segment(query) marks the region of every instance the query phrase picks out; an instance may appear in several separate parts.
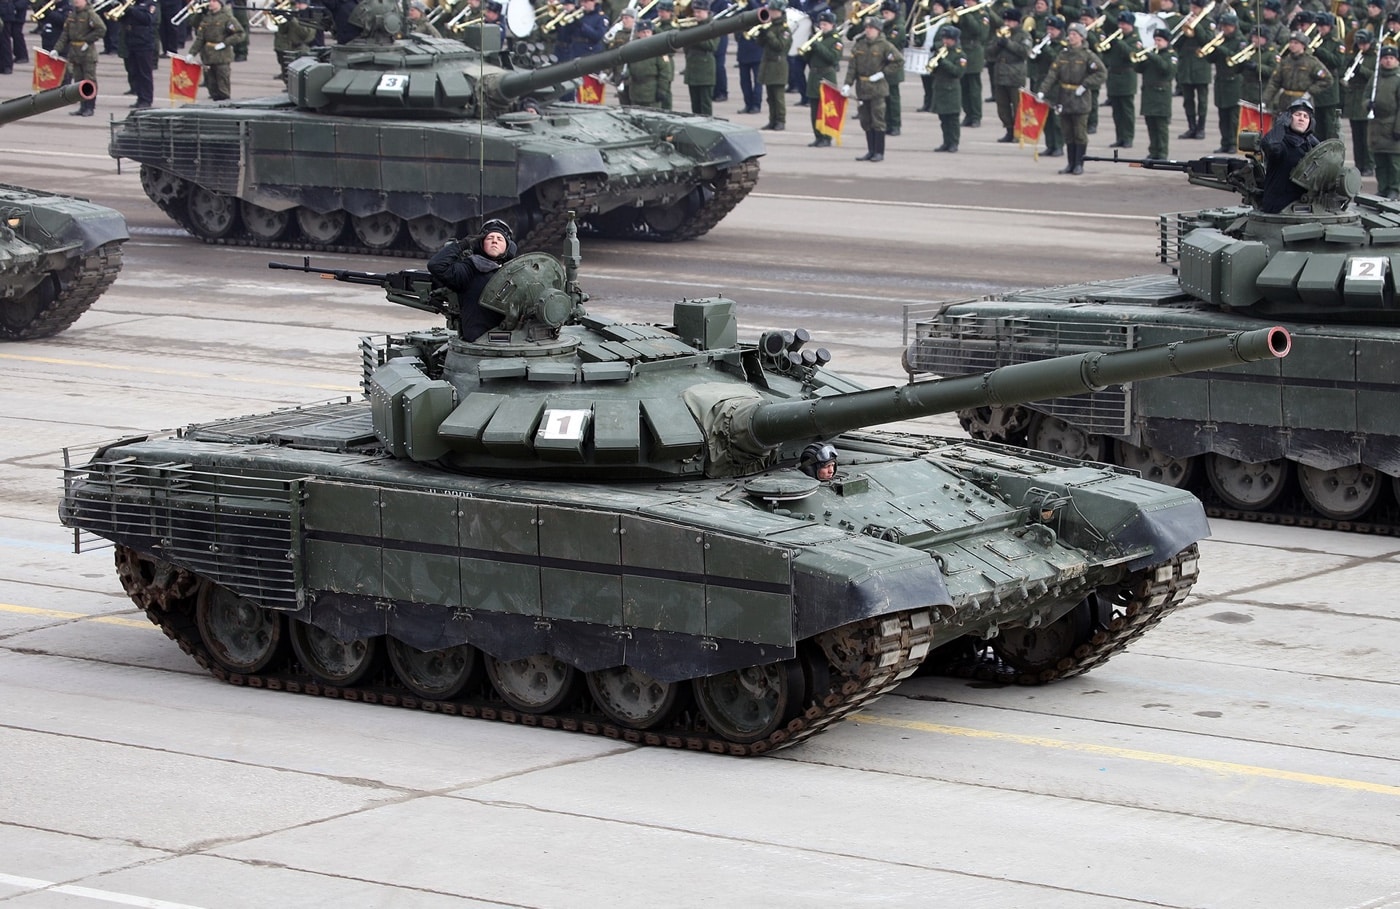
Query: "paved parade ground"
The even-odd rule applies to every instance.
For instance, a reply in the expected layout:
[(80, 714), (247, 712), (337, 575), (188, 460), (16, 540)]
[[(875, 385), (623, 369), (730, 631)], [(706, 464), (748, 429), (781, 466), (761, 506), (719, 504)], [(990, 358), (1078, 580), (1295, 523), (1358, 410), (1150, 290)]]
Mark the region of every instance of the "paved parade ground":
[[(267, 270), (267, 260), (299, 261), (299, 253), (207, 246), (178, 230), (143, 196), (135, 169), (106, 157), (107, 119), (126, 112), (115, 58), (103, 57), (97, 117), (52, 112), (0, 130), (6, 182), (85, 195), (124, 212), (133, 233), (118, 282), (71, 330), (51, 339), (0, 348), (0, 905), (7, 907), (546, 907), (787, 906), (1354, 909), (1400, 908), (1400, 539), (1216, 520), (1202, 546), (1201, 577), (1185, 607), (1103, 667), (1041, 689), (915, 676), (864, 713), (795, 748), (752, 760), (639, 747), (601, 738), (224, 685), (203, 672), (123, 596), (108, 548), (77, 555), (56, 516), (63, 450), (203, 420), (359, 394), (358, 336), (431, 325), (431, 317), (384, 302), (375, 290)], [(1231, 197), (1189, 187), (1177, 176), (1089, 163), (1084, 177), (1057, 176), (1058, 161), (1001, 143), (993, 117), (964, 134), (959, 155), (936, 155), (937, 118), (911, 112), (879, 165), (853, 161), (864, 148), (854, 132), (844, 148), (808, 149), (803, 108), (790, 108), (789, 131), (770, 135), (757, 190), (708, 236), (682, 245), (584, 241), (581, 280), (593, 310), (645, 321), (667, 321), (675, 298), (721, 293), (739, 302), (742, 338), (767, 328), (808, 328), (838, 368), (870, 384), (899, 383), (903, 306), (1028, 286), (1156, 270), (1156, 212), (1232, 203)], [(238, 98), (275, 91), (269, 39), (232, 76)], [(409, 267), (413, 260), (342, 256), (322, 264), (370, 271)], [(28, 71), (0, 78), (0, 98), (27, 90)], [(924, 432), (961, 434), (954, 418), (920, 421)], [(1210, 151), (1211, 140), (1174, 143), (1177, 158)]]

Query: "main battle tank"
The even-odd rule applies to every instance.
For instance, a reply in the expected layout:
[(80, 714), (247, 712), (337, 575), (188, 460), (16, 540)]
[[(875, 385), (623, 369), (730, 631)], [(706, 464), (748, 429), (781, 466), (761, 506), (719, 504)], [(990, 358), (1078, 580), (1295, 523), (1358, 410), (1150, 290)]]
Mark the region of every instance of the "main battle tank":
[[(128, 238), (126, 223), (120, 212), (73, 197), (51, 194), (0, 183), (0, 340), (30, 340), (58, 334), (76, 321), (115, 280), (122, 263), (122, 245)], [(86, 81), (0, 102), (0, 125), (96, 97), (96, 85)]]
[[(460, 337), (460, 302), (419, 269), (387, 274), (325, 270), (325, 276), (386, 287), (390, 300), (445, 316), (448, 326), (362, 340), (366, 399), (192, 425), (172, 436), (122, 439), (67, 471), (60, 519), (85, 543), (94, 535), (115, 542), (121, 583), (149, 617), (218, 678), (243, 684), (601, 734), (647, 744), (748, 755), (802, 740), (874, 700), (930, 658), (939, 669), (1034, 684), (1079, 674), (1106, 660), (1183, 601), (1197, 574), (1196, 542), (1209, 532), (1197, 499), (1118, 469), (981, 442), (863, 429), (887, 421), (1285, 355), (1288, 333), (1274, 328), (1144, 350), (1027, 364), (969, 378), (865, 390), (832, 371), (805, 331), (765, 331), (755, 345), (738, 343), (734, 301), (717, 297), (677, 302), (672, 326), (624, 324), (587, 311), (577, 281), (577, 242), (571, 230), (565, 259), (531, 253), (502, 266), (480, 298), (503, 322), (476, 340)], [(792, 467), (813, 440), (832, 440), (840, 455), (836, 475), (824, 482)]]
[(146, 194), (187, 231), (207, 241), (383, 254), (397, 250), (416, 256), (437, 250), (448, 238), (472, 234), (485, 217), (509, 221), (522, 250), (558, 248), (569, 212), (576, 209), (599, 234), (667, 240), (691, 239), (707, 232), (754, 188), (764, 147), (759, 132), (726, 121), (646, 108), (621, 108), (563, 102), (579, 76), (650, 58), (768, 20), (768, 10), (752, 11), (630, 42), (619, 48), (534, 70), (511, 70), (496, 27), (467, 29), (464, 42), (418, 35), (393, 40), (402, 23), (396, 3), (361, 2), (366, 36), (291, 62), (285, 97), (189, 105), (175, 110), (138, 110), (111, 127), (110, 155), (137, 161)]
[(961, 422), (973, 436), (1132, 467), (1157, 482), (1196, 490), (1220, 516), (1392, 533), (1399, 522), (1389, 488), (1400, 492), (1400, 308), (1396, 304), (1396, 257), (1400, 255), (1400, 204), (1357, 193), (1360, 175), (1345, 163), (1341, 140), (1328, 140), (1313, 150), (1291, 176), (1306, 191), (1300, 201), (1277, 215), (1258, 210), (1263, 165), (1249, 157), (1210, 156), (1186, 162), (1132, 161), (1143, 168), (1184, 172), (1191, 184), (1239, 193), (1244, 204), (1160, 215), (1160, 259), (1172, 272), (1021, 291), (910, 312), (905, 331), (913, 337), (904, 359), (910, 372), (953, 376), (1072, 352), (1121, 350), (1283, 321), (1296, 338), (1298, 351), (1286, 361), (1261, 362), (1173, 382), (1144, 381), (1093, 393), (1010, 406), (961, 409)]

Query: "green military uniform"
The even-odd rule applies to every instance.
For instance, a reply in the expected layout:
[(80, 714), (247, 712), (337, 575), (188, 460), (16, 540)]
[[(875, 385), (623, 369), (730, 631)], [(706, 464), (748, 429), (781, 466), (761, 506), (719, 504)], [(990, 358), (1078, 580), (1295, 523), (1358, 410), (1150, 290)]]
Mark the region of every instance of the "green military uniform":
[(831, 137), (817, 130), (817, 124), (822, 115), (821, 104), (821, 84), (826, 81), (834, 85), (839, 82), (839, 65), (846, 46), (835, 28), (814, 40), (801, 55), (808, 62), (807, 88), (806, 92), (814, 136), (813, 147), (826, 147), (831, 145)]
[[(902, 128), (902, 112), (900, 86), (904, 78), (904, 72), (901, 67), (897, 73), (889, 78), (889, 93), (886, 98), (886, 134), (898, 136)], [(887, 41), (902, 53), (909, 45), (906, 34), (900, 22), (901, 8), (897, 2), (891, 2), (898, 15), (884, 21), (882, 30)]]
[[(1379, 194), (1389, 199), (1400, 199), (1400, 68), (1380, 66), (1376, 84), (1374, 107), (1375, 116), (1369, 131), (1370, 148), (1374, 159)], [(1382, 52), (1389, 55), (1395, 48), (1388, 47)]]
[(1129, 30), (1125, 32), (1121, 26), (1102, 53), (1102, 58), (1107, 68), (1106, 93), (1114, 121), (1115, 141), (1110, 147), (1131, 148), (1134, 140), (1136, 114), (1135, 105), (1138, 88), (1138, 79), (1133, 57), (1144, 50), (1133, 23), (1128, 21)]
[[(1031, 50), (1027, 65), (1031, 85), (1039, 85), (1044, 79), (1054, 62), (1066, 46), (1062, 37), (1052, 37), (1047, 33)], [(1047, 157), (1057, 157), (1063, 153), (1064, 139), (1059, 116), (1051, 106), (1042, 129)]]
[[(684, 82), (689, 88), (692, 113), (711, 117), (713, 111), (712, 96), (716, 78), (717, 67), (715, 54), (719, 46), (720, 38), (717, 37), (685, 47), (685, 63)], [(710, 5), (706, 2), (700, 9), (708, 10)], [(697, 4), (692, 4), (692, 10), (697, 8)]]
[(217, 12), (206, 11), (193, 27), (193, 47), (198, 50), (204, 69), (204, 83), (211, 100), (227, 100), (231, 95), (231, 65), (234, 60), (234, 44), (246, 43), (246, 33), (231, 13), (222, 6)]
[(791, 46), (791, 31), (780, 6), (776, 8), (777, 18), (758, 32), (757, 40), (763, 51), (758, 73), (759, 81), (765, 88), (770, 122), (763, 128), (771, 130), (785, 130), (786, 110), (784, 93), (788, 78), (788, 51)]
[(1103, 61), (1082, 42), (1077, 48), (1071, 42), (1054, 62), (1038, 90), (1053, 105), (1058, 105), (1066, 137), (1068, 164), (1060, 173), (1082, 174), (1083, 158), (1087, 151), (1087, 120), (1093, 104), (1093, 90), (1104, 86), (1107, 73)]
[(987, 58), (993, 65), (992, 85), (998, 116), (1006, 132), (999, 142), (1015, 142), (1015, 120), (1020, 91), (1026, 86), (1027, 74), (1027, 60), (1033, 43), (1032, 36), (1020, 27), (1020, 14), (1014, 8), (1003, 13), (1004, 26), (995, 34)]
[[(631, 105), (671, 110), (671, 86), (674, 76), (674, 60), (670, 53), (645, 59), (628, 64), (627, 81), (628, 97)], [(637, 38), (643, 38), (651, 36), (650, 24), (639, 24)]]
[(1263, 96), (1278, 61), (1278, 55), (1274, 46), (1266, 43), (1261, 46), (1251, 37), (1251, 44), (1255, 45), (1254, 52), (1237, 65), (1242, 77), (1241, 100), (1258, 105), (1263, 105)]
[(273, 43), (274, 51), (280, 67), (280, 78), (286, 82), (286, 72), (288, 63), (296, 57), (311, 53), (311, 47), (316, 35), (316, 28), (292, 12), (280, 14)]
[(944, 47), (935, 53), (929, 64), (932, 68), (933, 84), (932, 112), (939, 116), (942, 130), (942, 144), (934, 151), (945, 152), (957, 152), (960, 141), (960, 117), (963, 113), (962, 98), (962, 80), (967, 64), (966, 54), (955, 39), (943, 39)]
[[(1089, 90), (1091, 95), (1091, 101), (1086, 121), (1087, 133), (1091, 135), (1096, 134), (1099, 125), (1100, 89), (1094, 88)], [(1084, 46), (1097, 53), (1096, 49), (1104, 36), (1099, 27), (1086, 23), (1082, 23), (1089, 32)]]
[[(858, 160), (883, 161), (884, 149), (886, 99), (889, 92), (889, 82), (895, 73), (902, 72), (903, 56), (880, 32), (873, 38), (869, 36), (870, 28), (866, 28), (853, 45), (845, 79), (848, 93), (853, 89), (859, 103), (859, 121), (866, 134), (868, 148), (867, 156)], [(868, 20), (876, 30), (881, 27), (876, 20)]]
[(1209, 86), (1212, 79), (1211, 61), (1198, 53), (1215, 37), (1214, 27), (1208, 17), (1201, 15), (1207, 0), (1191, 0), (1192, 9), (1187, 16), (1187, 20), (1196, 20), (1195, 26), (1184, 25), (1178, 33), (1175, 47), (1178, 58), (1177, 82), (1181, 92), (1188, 129), (1178, 138), (1205, 139), (1205, 121), (1208, 105)]
[(1340, 138), (1341, 93), (1339, 81), (1342, 71), (1345, 53), (1341, 44), (1329, 33), (1312, 53), (1329, 71), (1332, 77), (1328, 84), (1314, 98), (1316, 113), (1314, 132), (1321, 141), (1331, 138)]
[[(107, 30), (105, 22), (89, 5), (80, 10), (74, 8), (69, 14), (54, 49), (57, 55), (67, 59), (66, 75), (74, 82), (91, 79), (96, 85), (96, 78), (99, 49), (97, 42), (101, 41)], [(72, 115), (91, 116), (95, 110), (95, 99), (82, 101), (78, 110)]]
[(1342, 114), (1349, 122), (1351, 131), (1354, 161), (1364, 177), (1372, 175), (1375, 169), (1375, 162), (1369, 147), (1368, 134), (1370, 122), (1368, 118), (1371, 82), (1377, 66), (1377, 50), (1373, 42), (1361, 43), (1358, 37), (1357, 49), (1343, 74), (1343, 101)]
[[(620, 105), (627, 106), (635, 104), (630, 95), (632, 81), (630, 77), (632, 64), (614, 66), (608, 75), (608, 81), (617, 88), (616, 94)], [(635, 17), (632, 26), (620, 25), (617, 30), (605, 43), (605, 49), (611, 50), (624, 46), (632, 40), (635, 23)]]
[(242, 43), (233, 45), (233, 62), (247, 62), (247, 37), (251, 32), (249, 6), (245, 3), (226, 3), (225, 8), (231, 15), (243, 30), (244, 39)]
[(957, 15), (951, 20), (961, 30), (961, 46), (968, 62), (963, 77), (961, 92), (961, 101), (964, 114), (962, 125), (971, 128), (979, 127), (983, 116), (984, 90), (982, 76), (985, 66), (987, 40), (991, 32), (991, 20), (984, 10)]
[(1154, 47), (1136, 66), (1141, 76), (1142, 96), (1141, 107), (1148, 135), (1148, 158), (1165, 159), (1169, 157), (1169, 129), (1172, 113), (1173, 84), (1177, 69), (1177, 55), (1170, 46), (1157, 47), (1161, 42), (1154, 42)]
[[(1239, 67), (1230, 65), (1229, 61), (1246, 47), (1247, 41), (1235, 30), (1225, 35), (1210, 57), (1215, 66), (1214, 93), (1220, 133), (1220, 145), (1215, 151), (1222, 153), (1233, 153), (1237, 151), (1237, 138), (1239, 130), (1240, 104), (1244, 78)], [(1221, 26), (1222, 33), (1230, 30), (1225, 26)]]
[(1277, 63), (1264, 94), (1265, 101), (1271, 110), (1280, 111), (1285, 110), (1291, 102), (1305, 95), (1314, 98), (1333, 81), (1330, 71), (1314, 56), (1306, 52), (1296, 53), (1292, 50), (1293, 42), (1291, 38), (1289, 49)]

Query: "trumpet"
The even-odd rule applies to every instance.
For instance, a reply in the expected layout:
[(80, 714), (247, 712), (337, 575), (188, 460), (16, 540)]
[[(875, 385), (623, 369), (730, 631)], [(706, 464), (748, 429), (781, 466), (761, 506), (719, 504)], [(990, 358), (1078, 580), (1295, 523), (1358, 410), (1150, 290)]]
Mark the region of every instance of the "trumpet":
[(1253, 43), (1232, 55), (1226, 61), (1226, 65), (1230, 67), (1236, 67), (1248, 61), (1257, 52), (1257, 48)]
[(926, 75), (934, 73), (938, 65), (947, 55), (949, 47), (945, 46), (932, 56), (926, 65), (925, 70)]
[(208, 0), (190, 0), (183, 7), (172, 16), (170, 21), (177, 25), (182, 24), (188, 19), (194, 15), (199, 14), (204, 12), (208, 4)]
[(1123, 33), (1121, 29), (1117, 29), (1097, 42), (1095, 49), (1098, 53), (1106, 52), (1112, 45), (1116, 41), (1121, 40)]
[(58, 0), (50, 0), (34, 11), (33, 16), (35, 22), (40, 22), (45, 18), (55, 5)]
[(557, 28), (575, 21), (583, 16), (585, 11), (581, 8), (562, 12), (540, 26), (540, 31), (547, 33)]
[(936, 34), (939, 28), (950, 22), (956, 23), (961, 16), (967, 15), (981, 10), (991, 5), (997, 0), (982, 0), (968, 7), (959, 7), (933, 17), (926, 17), (913, 25), (909, 32), (910, 37), (915, 37), (931, 31)]
[(1048, 33), (1035, 45), (1029, 51), (1028, 56), (1031, 60), (1037, 58), (1042, 51), (1047, 47), (1051, 40), (1051, 37)]
[(812, 50), (815, 46), (826, 33), (819, 30), (798, 48), (798, 56), (805, 55)]
[(135, 2), (135, 0), (122, 0), (104, 15), (110, 20), (120, 20)]
[(1145, 61), (1152, 52), (1145, 48), (1144, 48), (1131, 54), (1130, 59), (1132, 63), (1139, 63)]
[(850, 14), (845, 31), (847, 40), (854, 40), (861, 30), (861, 23), (866, 16), (874, 14), (881, 7), (881, 0), (875, 0), (863, 6), (854, 0), (850, 5)]
[(1196, 54), (1198, 58), (1205, 58), (1211, 55), (1223, 42), (1226, 36), (1221, 32), (1197, 49)]
[[(1106, 19), (1106, 14), (1102, 14), (1090, 22), (1087, 27), (1088, 31), (1092, 32), (1101, 28)], [(1027, 21), (1031, 23), (1031, 28), (1035, 28), (1035, 21), (1033, 17), (1027, 17)]]
[(762, 32), (779, 20), (774, 19), (755, 26), (744, 32), (744, 37), (749, 40), (753, 40)]

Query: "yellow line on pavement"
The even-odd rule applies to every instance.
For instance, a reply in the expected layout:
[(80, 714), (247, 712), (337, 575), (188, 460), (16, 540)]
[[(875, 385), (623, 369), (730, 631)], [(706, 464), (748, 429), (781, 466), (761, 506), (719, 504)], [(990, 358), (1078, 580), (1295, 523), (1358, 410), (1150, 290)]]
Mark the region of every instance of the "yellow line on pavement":
[[(26, 362), (69, 367), (76, 367), (182, 378), (210, 378), (208, 372), (165, 369), (147, 366), (134, 367), (127, 365), (103, 364), (85, 360), (76, 360), (28, 355), (0, 354), (0, 361)], [(249, 378), (223, 375), (216, 377), (221, 381), (248, 385), (286, 387), (286, 382), (281, 380)], [(360, 391), (358, 384), (351, 386), (315, 383), (304, 383), (297, 387), (347, 393), (354, 393)]]
[(1400, 796), (1400, 786), (1304, 773), (1264, 767), (1088, 743), (1075, 742), (1045, 737), (991, 731), (860, 714), (850, 718), (852, 722), (934, 734), (972, 738), (1043, 748), (1208, 771), (1221, 774), (1273, 779), (1338, 789), (1386, 795)]
[(0, 603), (0, 612), (63, 620), (82, 620), (125, 627), (152, 629), (156, 628), (149, 621), (118, 616), (93, 616), (85, 614), (11, 604)]

